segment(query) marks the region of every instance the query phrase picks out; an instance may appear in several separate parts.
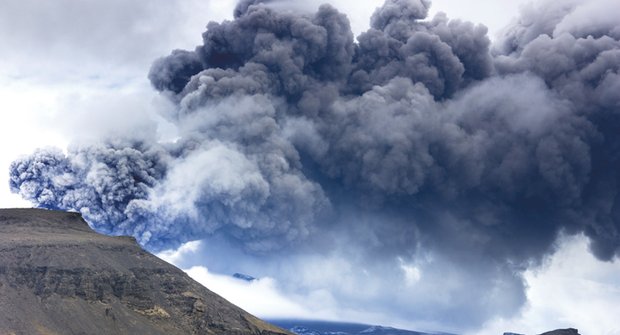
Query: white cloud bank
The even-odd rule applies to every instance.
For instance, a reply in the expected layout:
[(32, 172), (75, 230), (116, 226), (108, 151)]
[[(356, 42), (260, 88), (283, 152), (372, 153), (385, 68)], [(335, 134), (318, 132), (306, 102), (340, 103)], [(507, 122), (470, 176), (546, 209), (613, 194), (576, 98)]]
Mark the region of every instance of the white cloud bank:
[[(538, 334), (552, 329), (573, 327), (579, 329), (582, 334), (612, 335), (620, 334), (620, 324), (616, 321), (620, 311), (620, 284), (617, 279), (620, 268), (620, 262), (607, 263), (596, 260), (588, 251), (587, 239), (583, 236), (563, 237), (556, 253), (540, 268), (527, 271), (524, 276), (528, 285), (527, 296), (529, 302), (519, 315), (509, 319), (497, 319), (487, 322), (481, 330), (468, 332), (472, 335), (498, 335), (508, 331), (526, 334)], [(251, 282), (236, 279), (229, 275), (215, 273), (203, 266), (192, 266), (183, 270), (194, 279), (228, 300), (251, 313), (263, 318), (271, 319), (286, 318), (338, 320), (402, 327), (417, 330), (432, 330), (428, 324), (422, 329), (406, 320), (392, 319), (388, 316), (376, 315), (343, 308), (341, 303), (335, 300), (333, 291), (343, 289), (337, 285), (332, 288), (319, 278), (331, 277), (329, 269), (299, 272), (301, 282), (315, 281), (320, 284), (309, 294), (286, 293), (276, 279), (268, 277), (260, 278)], [(193, 241), (182, 245), (179, 249), (162, 252), (157, 256), (173, 264), (188, 264), (200, 257), (201, 241)], [(412, 286), (421, 275), (420, 270), (401, 261), (401, 270), (405, 273), (404, 280)]]
[[(178, 249), (162, 251), (156, 255), (167, 262), (181, 267), (192, 278), (234, 304), (259, 317), (266, 319), (300, 319), (365, 322), (369, 320), (379, 323), (389, 322), (389, 318), (376, 314), (344, 308), (334, 297), (329, 287), (319, 284), (315, 289), (303, 293), (285, 292), (277, 280), (270, 277), (262, 277), (252, 281), (247, 281), (235, 278), (231, 275), (215, 273), (204, 266), (192, 266), (185, 268), (179, 265), (195, 263), (200, 256), (202, 241), (193, 241), (181, 245)], [(310, 276), (310, 272), (300, 273), (300, 281), (312, 280), (321, 277), (327, 278), (332, 276), (328, 269), (322, 272), (315, 272)]]
[[(310, 310), (282, 294), (279, 290), (275, 279), (267, 277), (249, 281), (238, 279), (228, 275), (213, 273), (205, 266), (193, 266), (183, 270), (192, 278), (228, 300), (253, 314), (266, 318), (306, 318), (314, 316)], [(197, 257), (202, 241), (193, 241), (184, 244), (175, 250), (166, 250), (156, 255), (162, 259), (170, 263), (177, 265), (185, 262), (189, 259)], [(327, 315), (321, 315), (324, 319)]]
[(541, 269), (526, 271), (525, 278), (529, 287), (527, 291), (528, 303), (521, 314), (511, 319), (502, 319), (490, 321), (480, 332), (474, 333), (480, 335), (494, 335), (509, 331), (526, 334), (537, 334), (551, 329), (572, 327), (579, 329), (581, 334), (615, 335), (620, 333), (618, 318), (620, 314), (620, 283), (617, 278), (620, 271), (620, 262), (602, 262), (595, 259), (588, 251), (588, 241), (583, 235), (563, 239), (558, 250)]

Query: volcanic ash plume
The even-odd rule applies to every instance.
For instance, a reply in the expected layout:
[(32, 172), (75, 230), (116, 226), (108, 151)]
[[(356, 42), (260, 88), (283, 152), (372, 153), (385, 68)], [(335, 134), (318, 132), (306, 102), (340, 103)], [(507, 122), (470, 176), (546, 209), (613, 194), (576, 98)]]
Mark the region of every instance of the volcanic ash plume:
[[(346, 16), (327, 4), (310, 16), (280, 10), (266, 1), (242, 1), (236, 8), (234, 20), (208, 24), (202, 44), (192, 51), (177, 50), (153, 63), (149, 76), (154, 87), (172, 100), (177, 108), (164, 116), (177, 127), (179, 137), (175, 142), (149, 141), (132, 138), (106, 140), (94, 145), (72, 147), (68, 153), (41, 151), (12, 163), (11, 189), (41, 207), (80, 210), (94, 227), (110, 233), (135, 235), (146, 246), (157, 249), (215, 235), (240, 243), (246, 251), (266, 254), (318, 245), (328, 254), (333, 248), (322, 242), (326, 235), (376, 260), (413, 259), (424, 249), (457, 265), (467, 282), (484, 276), (473, 297), (456, 289), (451, 292), (454, 305), (478, 308), (481, 315), (466, 315), (455, 323), (480, 323), (493, 314), (513, 313), (524, 301), (520, 272), (550, 252), (559, 233), (588, 235), (594, 255), (608, 261), (620, 254), (620, 169), (620, 24), (603, 5), (603, 1), (547, 3), (525, 8), (519, 21), (491, 48), (486, 27), (448, 18), (442, 13), (428, 20), (429, 0), (389, 0), (372, 15), (370, 29), (354, 39)], [(516, 292), (509, 302), (500, 302), (496, 291)], [(406, 302), (398, 302), (407, 314), (413, 308)], [(454, 312), (446, 303), (441, 312)]]

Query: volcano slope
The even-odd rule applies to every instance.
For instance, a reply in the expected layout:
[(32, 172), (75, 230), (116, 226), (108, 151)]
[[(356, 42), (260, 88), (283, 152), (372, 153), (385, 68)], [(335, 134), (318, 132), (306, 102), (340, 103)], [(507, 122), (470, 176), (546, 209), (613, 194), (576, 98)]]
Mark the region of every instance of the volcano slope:
[(0, 334), (219, 334), (242, 335), (249, 334), (272, 335), (290, 333), (262, 321), (230, 303), (193, 280), (180, 270), (145, 251), (131, 237), (111, 237), (95, 233), (78, 213), (33, 209), (0, 209)]

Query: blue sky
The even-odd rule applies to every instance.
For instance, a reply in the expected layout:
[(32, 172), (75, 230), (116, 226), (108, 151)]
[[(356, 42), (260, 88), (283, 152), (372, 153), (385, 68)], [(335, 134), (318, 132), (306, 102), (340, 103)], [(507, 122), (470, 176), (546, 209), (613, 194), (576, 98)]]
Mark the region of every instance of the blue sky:
[[(184, 269), (202, 283), (253, 313), (267, 317), (303, 317), (359, 321), (427, 330), (464, 331), (473, 334), (496, 334), (506, 331), (535, 333), (558, 327), (578, 327), (583, 333), (612, 334), (620, 332), (616, 322), (620, 267), (617, 262), (600, 262), (588, 251), (588, 238), (581, 234), (568, 235), (558, 239), (540, 264), (534, 264), (523, 272), (526, 296), (520, 297), (510, 280), (493, 287), (499, 291), (489, 295), (489, 310), (479, 312), (467, 310), (469, 296), (463, 292), (470, 290), (474, 296), (485, 291), (485, 281), (475, 276), (466, 260), (457, 262), (447, 254), (417, 249), (414, 257), (391, 256), (380, 261), (369, 260), (358, 241), (337, 239), (339, 246), (327, 246), (327, 252), (314, 244), (290, 252), (251, 253), (219, 236), (193, 241), (160, 253), (162, 257)], [(164, 116), (179, 108), (151, 87), (147, 75), (154, 60), (177, 48), (189, 50), (200, 43), (206, 22), (232, 19), (234, 1), (155, 1), (147, 3), (135, 1), (57, 1), (43, 5), (36, 1), (9, 1), (0, 14), (0, 41), (4, 47), (0, 59), (0, 136), (4, 144), (0, 158), (0, 167), (8, 172), (10, 162), (41, 147), (57, 147), (66, 152), (69, 145), (97, 143), (102, 137), (132, 135), (172, 143), (191, 123), (180, 126)], [(442, 10), (450, 17), (486, 24), (491, 40), (514, 20), (523, 1), (474, 1), (436, 0), (431, 8), (431, 16)], [(329, 2), (349, 17), (355, 36), (367, 29), (369, 18), (382, 1), (334, 1)], [(614, 23), (605, 13), (609, 7), (619, 8), (617, 0), (602, 8), (602, 1), (583, 1), (582, 9), (565, 21), (569, 27), (577, 27), (594, 17)], [(178, 189), (180, 182), (158, 189), (167, 195), (158, 199), (163, 203), (173, 203), (185, 211), (180, 199), (195, 196)], [(0, 189), (0, 206), (5, 207), (32, 206), (5, 187)], [(321, 2), (290, 3), (283, 1), (276, 4), (289, 11), (314, 12)], [(232, 171), (245, 162), (221, 147), (209, 148), (227, 157)], [(232, 272), (244, 272), (261, 278), (258, 282), (247, 283), (228, 278)], [(201, 174), (205, 169), (193, 169), (188, 158), (177, 170), (181, 180), (189, 172)], [(449, 314), (481, 317), (476, 324), (450, 319)], [(222, 181), (221, 188), (234, 188), (234, 181), (227, 183), (225, 173), (204, 176)], [(372, 242), (374, 237), (361, 224), (356, 232)], [(524, 116), (522, 121), (530, 131), (531, 124), (541, 121), (534, 116)], [(368, 226), (390, 217), (363, 218)], [(238, 173), (252, 177), (253, 169), (249, 168)], [(481, 273), (496, 273), (491, 269), (481, 266)], [(361, 220), (351, 215), (347, 220)], [(566, 1), (567, 6), (579, 1)]]

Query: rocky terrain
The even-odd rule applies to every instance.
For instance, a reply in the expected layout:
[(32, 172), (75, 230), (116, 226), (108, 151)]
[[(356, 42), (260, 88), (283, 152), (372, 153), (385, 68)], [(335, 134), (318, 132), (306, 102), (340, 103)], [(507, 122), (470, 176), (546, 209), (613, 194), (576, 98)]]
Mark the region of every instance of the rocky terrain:
[(180, 270), (143, 250), (133, 238), (104, 236), (93, 231), (78, 213), (31, 209), (1, 209), (0, 214), (0, 334), (170, 334), (184, 334), (273, 335), (290, 333), (260, 320), (244, 311), (197, 283)]

